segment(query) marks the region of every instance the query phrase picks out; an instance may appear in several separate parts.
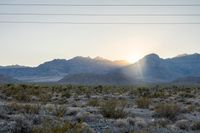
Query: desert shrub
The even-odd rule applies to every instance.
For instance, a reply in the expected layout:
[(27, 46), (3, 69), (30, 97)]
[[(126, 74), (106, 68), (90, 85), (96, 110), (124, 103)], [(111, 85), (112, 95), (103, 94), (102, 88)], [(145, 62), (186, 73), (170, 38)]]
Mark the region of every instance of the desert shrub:
[(40, 110), (40, 105), (36, 105), (24, 104), (26, 105), (15, 103), (17, 102), (13, 102), (8, 105), (8, 106), (12, 108), (13, 111), (17, 111), (22, 113), (33, 114), (38, 114)]
[(176, 117), (180, 112), (180, 107), (178, 105), (174, 104), (162, 104), (158, 105), (155, 109), (155, 111), (158, 116), (167, 118), (172, 120), (176, 118)]
[(151, 102), (152, 101), (148, 98), (146, 97), (142, 97), (138, 99), (137, 98), (136, 103), (138, 108), (149, 108), (149, 106)]
[(62, 92), (62, 97), (65, 98), (70, 98), (71, 96), (71, 95), (70, 91), (66, 90)]
[(100, 101), (97, 99), (92, 99), (90, 100), (89, 100), (87, 104), (88, 106), (92, 106), (95, 107), (100, 106)]
[(17, 101), (30, 102), (31, 102), (33, 96), (39, 97), (42, 102), (45, 101), (45, 102), (49, 101), (50, 98), (52, 94), (52, 90), (50, 86), (43, 86), (27, 85), (21, 85), (15, 84), (17, 85), (12, 85), (6, 86), (6, 87), (2, 89), (2, 94), (3, 94), (8, 97), (11, 97), (17, 100)]
[(44, 127), (35, 127), (32, 129), (32, 133), (47, 133), (45, 132), (52, 133), (63, 133), (67, 132), (74, 127), (73, 126), (71, 123), (65, 123), (64, 125), (60, 126), (56, 125), (58, 126), (50, 127), (52, 126)]
[(15, 122), (16, 120), (16, 124), (13, 129), (10, 129), (10, 132), (15, 133), (30, 133), (32, 129), (31, 130), (31, 125), (28, 123), (23, 119), (16, 119)]
[(41, 127), (35, 127), (32, 129), (32, 133), (48, 133), (46, 132), (51, 133), (85, 133), (83, 132), (87, 133), (85, 132), (89, 133), (93, 133), (93, 131), (83, 123), (76, 123), (66, 122), (65, 124), (53, 126), (47, 125), (49, 126)]
[(22, 93), (19, 93), (15, 95), (14, 96), (16, 100), (21, 101), (30, 102), (31, 100), (31, 96), (26, 94), (25, 92), (20, 92)]
[(52, 96), (50, 95), (52, 94), (45, 93), (43, 95), (42, 93), (39, 97), (40, 101), (44, 103), (46, 103), (50, 101)]
[(191, 130), (200, 130), (200, 121), (196, 122), (194, 122), (191, 128), (193, 129)]
[(166, 96), (165, 92), (161, 91), (154, 91), (156, 92), (152, 93), (151, 97), (154, 98), (164, 98)]
[(104, 117), (117, 119), (118, 118), (122, 118), (126, 116), (126, 114), (124, 110), (127, 103), (126, 101), (122, 100), (116, 100), (115, 99), (111, 100), (105, 101), (105, 103), (101, 105), (100, 110), (102, 114)]
[(189, 121), (185, 120), (181, 120), (177, 122), (176, 121), (176, 126), (180, 129), (184, 130), (188, 130), (190, 127)]
[(38, 114), (40, 110), (40, 106), (38, 105), (24, 105), (25, 112), (29, 114)]
[(170, 122), (169, 120), (164, 118), (165, 119), (161, 118), (163, 119), (156, 119), (154, 123), (155, 126), (161, 128), (166, 128), (167, 126)]
[(194, 98), (195, 96), (195, 95), (188, 92), (183, 92), (179, 93), (179, 96), (183, 98)]
[(65, 106), (55, 106), (55, 108), (54, 115), (58, 117), (63, 117), (65, 114), (67, 110)]
[(151, 92), (150, 94), (150, 89), (148, 88), (143, 87), (141, 88), (137, 88), (134, 93), (135, 93), (136, 96), (142, 97), (146, 97), (150, 96)]
[(191, 105), (189, 105), (186, 110), (186, 111), (190, 113), (195, 111), (196, 107), (197, 106)]
[(151, 133), (149, 131), (145, 130), (141, 131), (133, 131), (130, 133)]

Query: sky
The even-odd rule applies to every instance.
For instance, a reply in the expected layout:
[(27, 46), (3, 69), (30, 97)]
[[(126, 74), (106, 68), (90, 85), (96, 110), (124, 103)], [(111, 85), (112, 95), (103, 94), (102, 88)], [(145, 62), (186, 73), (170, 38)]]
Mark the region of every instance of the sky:
[[(159, 55), (163, 58), (173, 57), (180, 54), (186, 53), (190, 54), (195, 53), (199, 53), (200, 49), (200, 25), (167, 24), (163, 25), (159, 24), (132, 24), (128, 25), (96, 24), (28, 24), (16, 24), (0, 23), (0, 65), (6, 65), (17, 64), (29, 66), (36, 66), (46, 61), (54, 59), (69, 59), (78, 56), (88, 56), (93, 57), (100, 56), (108, 59), (115, 60), (123, 59), (133, 63), (149, 53), (155, 53)], [(98, 14), (148, 14), (196, 14), (200, 14), (200, 7), (53, 7), (31, 6), (4, 6), (0, 5), (0, 13), (68, 13), (75, 14), (80, 13), (87, 14), (91, 13)], [(18, 16), (0, 15), (0, 21), (47, 21), (84, 22), (91, 22), (96, 23), (103, 22), (132, 22), (141, 23), (152, 22), (159, 23), (200, 22), (200, 16), (159, 16), (155, 17), (149, 16), (145, 17), (140, 16), (136, 17), (130, 16), (27, 16)], [(163, 4), (200, 4), (199, 0), (147, 0), (82, 0), (42, 0), (16, 0), (9, 1), (7, 0), (1, 0), (0, 3), (27, 3), (72, 4)]]

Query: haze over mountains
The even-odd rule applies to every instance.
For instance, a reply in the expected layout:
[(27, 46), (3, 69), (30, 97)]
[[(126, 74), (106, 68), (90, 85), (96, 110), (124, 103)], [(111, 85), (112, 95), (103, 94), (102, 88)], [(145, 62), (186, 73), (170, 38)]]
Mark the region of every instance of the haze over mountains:
[[(69, 60), (62, 59), (58, 59), (43, 63), (37, 67), (12, 66), (6, 67), (0, 67), (0, 74), (17, 79), (24, 82), (57, 82), (62, 83), (85, 84), (120, 84), (124, 85), (128, 84), (147, 83), (164, 83), (176, 81), (180, 83), (189, 77), (189, 79), (198, 79), (200, 76), (200, 54), (195, 53), (190, 55), (184, 54), (173, 58), (163, 59), (155, 54), (151, 54), (146, 56), (137, 62), (133, 64), (129, 64), (125, 61), (112, 61), (99, 57), (95, 58), (85, 57), (76, 57)], [(195, 81), (193, 80), (188, 80), (188, 82)], [(196, 82), (198, 83), (199, 80), (195, 80)]]

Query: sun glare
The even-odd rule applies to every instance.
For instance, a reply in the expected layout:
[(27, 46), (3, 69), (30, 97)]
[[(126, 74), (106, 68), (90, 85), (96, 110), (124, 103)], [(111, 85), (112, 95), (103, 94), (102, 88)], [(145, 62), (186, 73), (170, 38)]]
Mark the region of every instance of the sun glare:
[(137, 55), (133, 55), (135, 56), (128, 57), (127, 60), (129, 63), (134, 63), (141, 59), (141, 56)]

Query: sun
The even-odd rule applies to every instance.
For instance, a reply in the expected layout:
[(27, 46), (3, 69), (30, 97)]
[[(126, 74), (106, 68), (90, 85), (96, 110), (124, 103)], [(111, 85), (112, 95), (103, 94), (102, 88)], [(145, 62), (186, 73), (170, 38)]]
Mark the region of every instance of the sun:
[(130, 63), (134, 63), (140, 60), (141, 58), (142, 57), (138, 55), (134, 55), (129, 57), (128, 56), (127, 61)]

